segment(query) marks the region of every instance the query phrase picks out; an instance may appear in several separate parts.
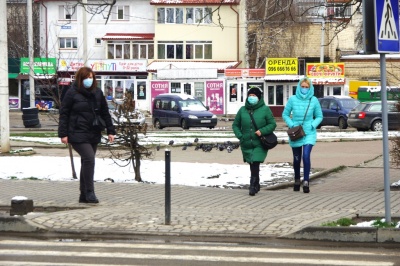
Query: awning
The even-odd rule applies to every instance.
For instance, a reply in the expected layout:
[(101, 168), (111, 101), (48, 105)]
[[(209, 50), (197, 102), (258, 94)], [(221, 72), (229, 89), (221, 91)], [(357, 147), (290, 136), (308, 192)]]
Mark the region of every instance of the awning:
[(106, 33), (106, 35), (102, 37), (102, 40), (153, 40), (155, 34), (151, 34), (135, 33)]
[(154, 61), (147, 66), (147, 72), (155, 72), (160, 69), (216, 69), (220, 72), (228, 68), (235, 68), (242, 62), (240, 61), (185, 61)]
[(8, 73), (8, 78), (11, 79), (16, 79), (18, 75), (18, 73)]
[[(36, 75), (35, 74), (34, 79), (53, 79), (57, 77), (56, 75)], [(17, 75), (16, 79), (21, 80), (25, 80), (29, 79), (29, 75), (27, 74), (18, 74), (18, 77)]]
[(290, 82), (290, 81), (294, 82), (294, 81), (298, 82), (301, 78), (304, 78), (304, 75), (266, 75), (264, 78), (265, 81), (286, 81)]

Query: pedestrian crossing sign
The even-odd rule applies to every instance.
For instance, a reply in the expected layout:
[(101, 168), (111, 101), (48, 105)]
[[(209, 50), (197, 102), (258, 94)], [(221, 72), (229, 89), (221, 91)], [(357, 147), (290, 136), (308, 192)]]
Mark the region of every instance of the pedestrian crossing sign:
[(375, 8), (375, 27), (376, 45), (376, 49), (378, 53), (400, 53), (399, 24), (399, 0), (374, 0)]

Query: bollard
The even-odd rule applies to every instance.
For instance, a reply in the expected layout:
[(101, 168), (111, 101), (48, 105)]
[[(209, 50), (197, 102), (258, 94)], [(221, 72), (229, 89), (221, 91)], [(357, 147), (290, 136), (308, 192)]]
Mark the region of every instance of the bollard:
[(165, 223), (166, 225), (170, 225), (171, 217), (171, 184), (170, 167), (171, 159), (170, 150), (166, 150), (165, 153)]
[(25, 215), (30, 212), (33, 212), (33, 200), (27, 198), (22, 196), (14, 196), (16, 197), (12, 198), (11, 203), (10, 216), (19, 215)]

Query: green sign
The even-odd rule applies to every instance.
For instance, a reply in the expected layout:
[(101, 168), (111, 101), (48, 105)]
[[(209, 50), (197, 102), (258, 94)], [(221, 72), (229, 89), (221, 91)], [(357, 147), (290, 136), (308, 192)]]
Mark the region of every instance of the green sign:
[[(33, 67), (33, 71), (35, 75), (52, 75), (56, 74), (56, 59), (54, 58), (34, 58)], [(20, 73), (23, 74), (29, 74), (30, 70), (29, 58), (21, 58)]]

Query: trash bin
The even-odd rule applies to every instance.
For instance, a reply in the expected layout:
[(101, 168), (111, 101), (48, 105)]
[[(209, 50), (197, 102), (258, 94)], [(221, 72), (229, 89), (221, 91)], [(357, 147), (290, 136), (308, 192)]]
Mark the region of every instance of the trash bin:
[(39, 114), (38, 110), (39, 111), (36, 107), (30, 107), (26, 108), (22, 108), (22, 113), (23, 111), (22, 117), (23, 123), (26, 128), (40, 128), (41, 126), (38, 115)]

